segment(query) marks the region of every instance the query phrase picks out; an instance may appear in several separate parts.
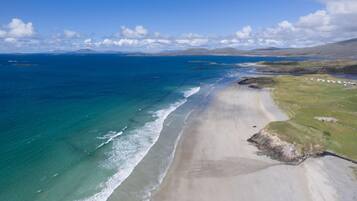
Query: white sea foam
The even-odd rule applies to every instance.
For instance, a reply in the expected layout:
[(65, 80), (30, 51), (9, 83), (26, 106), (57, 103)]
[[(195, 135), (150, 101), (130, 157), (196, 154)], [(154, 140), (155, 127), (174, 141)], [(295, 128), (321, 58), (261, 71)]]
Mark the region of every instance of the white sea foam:
[[(187, 102), (187, 98), (200, 91), (200, 87), (195, 87), (188, 90), (183, 93), (185, 98), (174, 103), (168, 106), (167, 108), (156, 111), (153, 115), (156, 119), (154, 121), (148, 122), (142, 127), (138, 129), (131, 131), (128, 135), (122, 136), (120, 140), (113, 141), (113, 150), (109, 156), (108, 162), (112, 168), (116, 168), (117, 172), (111, 177), (106, 181), (102, 183), (99, 187), (101, 190), (97, 193), (90, 197), (83, 200), (88, 201), (103, 201), (107, 200), (117, 187), (130, 175), (133, 170), (138, 164), (145, 156), (158, 139), (163, 128), (165, 119), (174, 111), (182, 105)], [(112, 141), (115, 137), (111, 139)]]
[(195, 87), (193, 88), (192, 88), (188, 90), (183, 93), (185, 98), (187, 98), (199, 92), (200, 91), (200, 87)]
[[(158, 177), (158, 184), (154, 186), (149, 189), (146, 189), (146, 194), (143, 198), (143, 201), (150, 201), (150, 199), (152, 195), (153, 190), (154, 190), (161, 184), (168, 172), (169, 168), (171, 165), (173, 161), (176, 151), (178, 144), (179, 140), (180, 141), (183, 131), (182, 129), (178, 136), (176, 140), (175, 139), (174, 148), (173, 150), (169, 156), (168, 161), (169, 164), (164, 170)], [(192, 109), (185, 117), (184, 122), (186, 123), (187, 120), (190, 116), (193, 111)]]
[(245, 63), (241, 63), (237, 64), (238, 66), (245, 67), (255, 67), (262, 66), (264, 65), (254, 62), (247, 62)]
[(98, 149), (104, 146), (105, 145), (109, 144), (111, 142), (116, 138), (123, 134), (123, 133), (126, 129), (128, 127), (124, 127), (120, 132), (111, 131), (107, 134), (102, 137), (98, 137), (98, 139), (100, 139), (107, 140), (96, 147), (98, 148), (95, 149)]

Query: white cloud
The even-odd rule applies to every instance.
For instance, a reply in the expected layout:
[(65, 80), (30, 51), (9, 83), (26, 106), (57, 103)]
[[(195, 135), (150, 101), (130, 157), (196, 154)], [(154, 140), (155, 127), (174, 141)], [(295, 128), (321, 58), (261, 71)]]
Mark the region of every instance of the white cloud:
[(85, 39), (83, 42), (85, 43), (83, 44), (90, 45), (92, 44), (92, 39), (90, 38)]
[[(0, 28), (0, 38), (4, 38), (4, 40), (3, 41), (9, 44), (12, 44), (21, 45), (17, 39), (24, 39), (24, 38), (33, 36), (35, 34), (34, 29), (34, 28), (31, 22), (25, 23), (20, 19), (16, 18), (14, 18), (5, 26), (3, 27), (6, 29), (2, 30)], [(29, 41), (22, 40), (21, 42), (23, 43), (28, 42), (32, 42), (32, 40), (27, 40)]]
[(305, 16), (300, 17), (299, 21), (297, 22), (297, 26), (301, 28), (312, 29), (310, 30), (326, 31), (330, 31), (333, 29), (333, 25), (331, 23), (331, 16), (324, 10), (319, 10), (315, 12), (307, 15)]
[(286, 30), (295, 31), (296, 29), (293, 24), (292, 24), (289, 22), (285, 20), (281, 22), (278, 24), (278, 27), (282, 30)]
[[(209, 39), (204, 37), (197, 34), (190, 33), (188, 34), (184, 34), (178, 38), (172, 37), (164, 37), (159, 34), (154, 32), (151, 36), (146, 29), (142, 26), (136, 26), (135, 29), (130, 29), (122, 26), (121, 38), (113, 37), (109, 38), (105, 38), (104, 40), (96, 42), (91, 41), (91, 44), (95, 44), (98, 47), (121, 47), (144, 48), (148, 49), (155, 48), (163, 49), (172, 48), (177, 48), (196, 47), (203, 46), (209, 43)], [(85, 40), (83, 44), (86, 44)]]
[(224, 38), (219, 42), (221, 45), (238, 47), (247, 46), (253, 47), (268, 46), (293, 47), (301, 47), (310, 46), (347, 39), (353, 38), (357, 37), (357, 0), (320, 0), (325, 6), (325, 8), (300, 17), (294, 22), (290, 22), (285, 20), (272, 27), (268, 27), (253, 33), (253, 32), (250, 26), (246, 26), (241, 30), (237, 32), (235, 38)]
[(11, 22), (9, 23), (7, 27), (8, 29), (7, 35), (13, 37), (28, 37), (34, 35), (34, 28), (31, 22), (25, 23), (20, 19), (16, 18), (13, 18)]
[(187, 34), (183, 34), (182, 37), (187, 38), (200, 38), (204, 36), (194, 33), (185, 33)]
[(138, 38), (146, 36), (148, 34), (148, 30), (142, 26), (140, 25), (137, 26), (133, 29), (128, 28), (124, 26), (121, 27), (121, 35), (126, 38)]
[(243, 27), (243, 29), (237, 32), (236, 33), (236, 37), (239, 39), (249, 39), (247, 38), (251, 37), (252, 30), (251, 26), (247, 26)]
[(177, 44), (178, 44), (182, 46), (194, 46), (192, 47), (202, 46), (208, 43), (210, 41), (206, 38), (185, 38), (181, 39), (177, 39), (175, 40)]
[(129, 39), (123, 38), (125, 39), (121, 39), (117, 41), (116, 42), (115, 44), (119, 46), (133, 46), (138, 45), (139, 41), (136, 39)]
[(315, 0), (323, 3), (323, 7), (319, 10), (312, 12), (290, 21), (284, 20), (273, 26), (253, 30), (251, 26), (246, 26), (236, 32), (226, 36), (220, 36), (210, 37), (193, 33), (189, 33), (176, 36), (170, 36), (162, 35), (157, 32), (149, 32), (144, 26), (140, 25), (130, 28), (122, 26), (119, 33), (103, 39), (96, 39), (95, 35), (90, 38), (86, 38), (72, 30), (65, 30), (51, 38), (44, 38), (39, 36), (35, 36), (35, 30), (31, 22), (25, 22), (17, 18), (12, 19), (10, 23), (0, 27), (0, 50), (9, 47), (25, 47), (34, 48), (39, 47), (56, 49), (88, 47), (102, 49), (108, 49), (113, 48), (129, 50), (148, 50), (181, 49), (193, 47), (233, 47), (247, 49), (271, 46), (282, 47), (305, 47), (357, 37), (357, 0)]
[(167, 45), (172, 43), (171, 40), (165, 39), (157, 39), (157, 42), (161, 44), (166, 44)]
[(262, 39), (258, 41), (258, 45), (261, 46), (266, 47), (277, 46), (281, 46), (283, 44), (282, 41), (277, 40), (273, 39)]
[(76, 38), (80, 37), (80, 34), (75, 31), (69, 30), (64, 30), (64, 32), (63, 33), (66, 38)]
[(3, 30), (0, 29), (0, 38), (2, 38), (6, 36), (7, 34), (7, 32)]
[(169, 45), (172, 43), (171, 40), (166, 39), (148, 38), (149, 39), (144, 39), (140, 41), (140, 44), (146, 46), (144, 45), (153, 46)]
[(134, 46), (139, 44), (139, 40), (135, 39), (130, 39), (126, 38), (115, 40), (107, 38), (105, 39), (100, 43), (99, 44), (99, 45), (112, 46)]
[(36, 47), (37, 43), (36, 42), (38, 41), (32, 38), (33, 37), (35, 33), (34, 28), (31, 22), (26, 22), (28, 23), (23, 22), (22, 20), (17, 18), (13, 18), (8, 24), (3, 26), (4, 28), (0, 30), (0, 38), (3, 38), (3, 40), (0, 40), (0, 49), (3, 49), (10, 48), (8, 49), (15, 48), (16, 51), (20, 50), (18, 48), (26, 46)]
[(198, 47), (207, 45), (210, 41), (208, 37), (205, 37), (201, 35), (194, 33), (185, 33), (187, 34), (182, 34), (182, 36), (177, 38), (174, 38), (172, 42), (172, 44), (174, 44), (180, 47)]
[(246, 49), (271, 46), (282, 47), (303, 47), (316, 45), (324, 43), (357, 37), (357, 4), (357, 0), (317, 0), (324, 4), (324, 8), (302, 16), (294, 21), (290, 21), (284, 20), (278, 23), (274, 26), (259, 29), (253, 31), (252, 27), (248, 25), (244, 27), (233, 35), (221, 37), (209, 37), (192, 33), (184, 34), (178, 37), (164, 37), (159, 34), (149, 34), (148, 30), (142, 26), (137, 26), (133, 28), (121, 27), (121, 32), (120, 37), (107, 38), (107, 39), (97, 42), (90, 41), (90, 43), (100, 46), (107, 46), (149, 48), (173, 49), (195, 47), (225, 47), (227, 46)]
[(112, 46), (125, 47), (151, 47), (165, 45), (169, 45), (173, 42), (170, 41), (172, 40), (164, 39), (151, 38), (139, 39), (128, 38), (114, 39), (107, 38), (102, 41), (95, 43), (93, 43), (91, 39), (90, 43), (85, 43), (89, 41), (84, 41), (84, 43), (89, 44), (95, 44), (98, 46), (103, 46), (103, 45), (108, 47)]
[(114, 41), (110, 39), (104, 39), (102, 43), (104, 45), (113, 45), (114, 43)]
[(323, 1), (326, 5), (326, 9), (329, 13), (334, 14), (346, 14), (357, 13), (357, 1), (355, 0), (325, 0)]
[(5, 38), (4, 41), (8, 43), (16, 43), (17, 42), (16, 38), (14, 38), (8, 37), (10, 38)]

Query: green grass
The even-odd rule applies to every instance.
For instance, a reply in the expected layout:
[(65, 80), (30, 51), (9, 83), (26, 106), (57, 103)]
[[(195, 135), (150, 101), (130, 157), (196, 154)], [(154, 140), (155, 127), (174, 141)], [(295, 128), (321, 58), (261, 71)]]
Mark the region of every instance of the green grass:
[(260, 62), (260, 64), (278, 67), (282, 67), (293, 68), (293, 67), (298, 68), (309, 68), (316, 67), (339, 68), (347, 66), (353, 66), (357, 65), (357, 61), (353, 60), (321, 60), (317, 61), (286, 61), (266, 62)]
[(261, 67), (260, 69), (274, 72), (295, 73), (305, 74), (320, 73), (344, 73), (357, 74), (357, 60), (321, 60), (319, 61), (286, 61), (264, 62), (259, 63), (266, 67)]
[[(357, 87), (347, 87), (336, 84), (321, 83), (309, 80), (311, 77), (338, 80), (326, 75), (310, 75), (308, 76), (283, 76), (274, 78), (275, 82), (273, 96), (278, 105), (290, 116), (290, 120), (282, 122), (273, 122), (268, 125), (267, 129), (276, 134), (284, 140), (294, 144), (303, 152), (316, 153), (324, 150), (328, 150), (355, 160), (357, 159)], [(314, 119), (314, 117), (333, 117), (339, 120), (335, 123), (329, 122), (324, 122)]]

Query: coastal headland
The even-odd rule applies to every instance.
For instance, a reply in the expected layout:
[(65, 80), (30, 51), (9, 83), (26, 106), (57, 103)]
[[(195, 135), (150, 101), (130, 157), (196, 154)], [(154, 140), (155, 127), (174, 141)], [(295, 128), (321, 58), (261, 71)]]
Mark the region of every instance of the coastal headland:
[(288, 120), (289, 116), (280, 110), (275, 103), (269, 89), (259, 89), (246, 86), (240, 86), (235, 83), (216, 93), (207, 108), (191, 120), (184, 130), (182, 137), (176, 151), (175, 158), (162, 184), (151, 200), (189, 201), (206, 200), (204, 201), (217, 200), (225, 201), (236, 200), (350, 200), (355, 200), (357, 196), (355, 189), (357, 183), (353, 170), (357, 165), (345, 160), (330, 156), (318, 158), (310, 158), (297, 165), (290, 165), (280, 161), (272, 159), (263, 154), (259, 154), (259, 150), (247, 140), (271, 122)]

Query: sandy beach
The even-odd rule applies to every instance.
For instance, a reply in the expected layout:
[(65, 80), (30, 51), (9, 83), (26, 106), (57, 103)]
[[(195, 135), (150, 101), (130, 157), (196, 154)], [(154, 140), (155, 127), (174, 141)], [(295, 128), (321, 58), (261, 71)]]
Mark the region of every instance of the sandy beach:
[(256, 147), (248, 143), (247, 139), (261, 129), (271, 121), (283, 120), (288, 118), (279, 109), (271, 98), (269, 90), (255, 90), (233, 84), (216, 93), (207, 108), (189, 122), (184, 131), (176, 151), (174, 160), (162, 184), (151, 200), (158, 201), (223, 201), (244, 200), (248, 201), (257, 200), (269, 200), (273, 201), (282, 200), (310, 200), (314, 201), (323, 200), (327, 201), (334, 200), (357, 200), (357, 182), (351, 167), (357, 165), (334, 157), (315, 158), (309, 159), (297, 166), (286, 165), (279, 162), (258, 154)]

